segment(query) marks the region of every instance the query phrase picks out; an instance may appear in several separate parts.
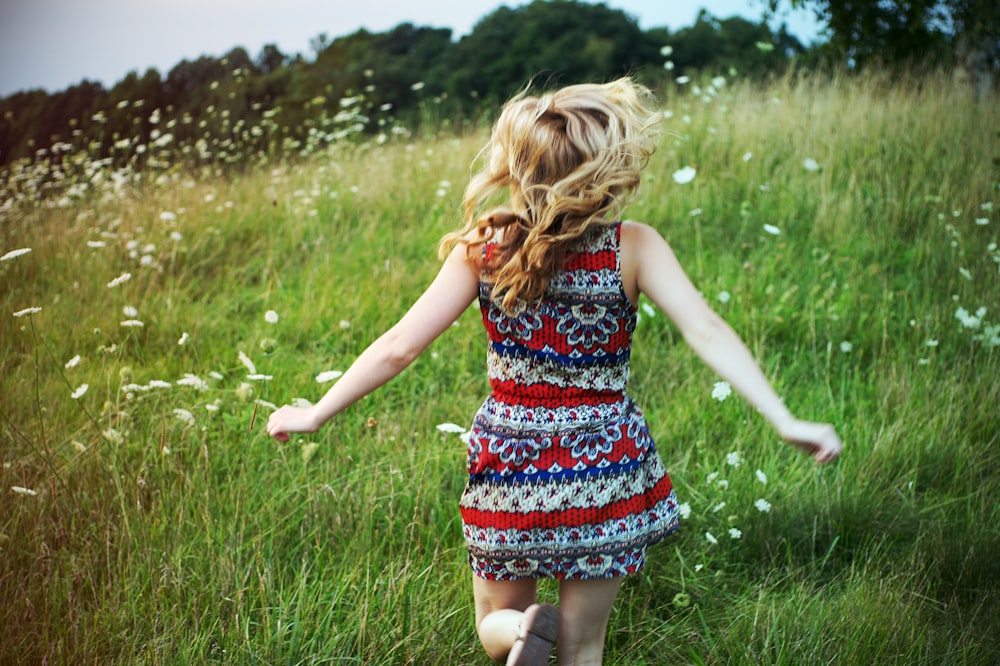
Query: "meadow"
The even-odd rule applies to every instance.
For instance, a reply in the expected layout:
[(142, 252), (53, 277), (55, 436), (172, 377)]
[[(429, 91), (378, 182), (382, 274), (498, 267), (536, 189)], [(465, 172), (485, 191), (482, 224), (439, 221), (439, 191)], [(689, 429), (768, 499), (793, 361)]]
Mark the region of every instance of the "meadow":
[[(406, 372), (311, 436), (276, 444), (262, 429), (271, 408), (293, 400), (316, 400), (372, 339), (394, 323), (437, 271), (436, 242), (459, 223), (461, 194), (487, 130), (400, 132), (368, 141), (352, 136), (299, 158), (226, 172), (163, 163), (140, 174), (119, 170), (78, 147), (3, 173), (0, 254), (0, 664), (488, 664), (477, 642), (457, 501), (464, 483), (465, 446), (459, 434), (487, 393), (483, 328), (473, 307)], [(687, 514), (680, 532), (651, 550), (648, 569), (625, 584), (611, 620), (605, 664), (992, 664), (1000, 661), (1000, 248), (1000, 106), (979, 102), (949, 78), (789, 77), (761, 87), (722, 78), (692, 81), (663, 92), (664, 136), (627, 215), (661, 230), (705, 297), (740, 333), (794, 413), (836, 424), (846, 444), (839, 463), (820, 468), (780, 441), (768, 425), (701, 365), (663, 314), (644, 301), (633, 353), (632, 394), (644, 410)]]

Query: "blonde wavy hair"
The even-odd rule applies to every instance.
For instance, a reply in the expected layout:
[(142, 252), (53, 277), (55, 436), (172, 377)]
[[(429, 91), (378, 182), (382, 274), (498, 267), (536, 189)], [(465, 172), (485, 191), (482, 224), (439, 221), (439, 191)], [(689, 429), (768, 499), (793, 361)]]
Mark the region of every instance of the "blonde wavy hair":
[[(464, 227), (443, 237), (438, 251), (443, 258), (455, 245), (466, 244), (468, 259), (481, 268), (483, 279), (493, 284), (493, 299), (505, 312), (514, 312), (542, 298), (550, 280), (560, 268), (568, 248), (595, 226), (611, 223), (632, 198), (640, 183), (640, 172), (655, 149), (662, 114), (655, 110), (652, 92), (627, 77), (604, 84), (578, 84), (537, 96), (523, 91), (505, 104), (481, 154), (486, 166), (472, 177), (464, 193)], [(510, 192), (507, 205), (480, 213), (488, 199), (505, 188)], [(498, 244), (487, 263), (484, 258), (483, 246), (490, 241)]]

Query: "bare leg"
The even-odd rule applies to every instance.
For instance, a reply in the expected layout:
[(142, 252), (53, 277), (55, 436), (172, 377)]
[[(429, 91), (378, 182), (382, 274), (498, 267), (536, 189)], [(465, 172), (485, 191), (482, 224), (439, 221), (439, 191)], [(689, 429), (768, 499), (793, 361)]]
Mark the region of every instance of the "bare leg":
[(601, 666), (607, 626), (613, 604), (623, 579), (613, 578), (582, 580), (566, 580), (561, 582), (559, 588), (560, 607), (562, 618), (557, 649), (560, 666)]
[(505, 659), (517, 638), (524, 612), (536, 599), (536, 580), (528, 579), (512, 581), (488, 581), (473, 575), (473, 589), (475, 601), (476, 627), (480, 640), (488, 655), (497, 662)]

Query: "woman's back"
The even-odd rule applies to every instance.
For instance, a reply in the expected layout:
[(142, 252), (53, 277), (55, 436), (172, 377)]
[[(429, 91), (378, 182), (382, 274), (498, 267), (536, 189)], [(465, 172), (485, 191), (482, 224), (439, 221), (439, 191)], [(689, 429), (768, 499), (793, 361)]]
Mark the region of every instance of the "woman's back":
[[(484, 324), (489, 335), (488, 368), (493, 395), (501, 400), (533, 404), (571, 406), (600, 403), (623, 397), (628, 383), (631, 340), (636, 320), (636, 311), (625, 295), (620, 267), (621, 224), (595, 226), (566, 256), (563, 269), (552, 278), (542, 300), (513, 315), (507, 315), (492, 297), (492, 286), (487, 280), (481, 283), (479, 300)], [(495, 245), (486, 245), (487, 264)]]

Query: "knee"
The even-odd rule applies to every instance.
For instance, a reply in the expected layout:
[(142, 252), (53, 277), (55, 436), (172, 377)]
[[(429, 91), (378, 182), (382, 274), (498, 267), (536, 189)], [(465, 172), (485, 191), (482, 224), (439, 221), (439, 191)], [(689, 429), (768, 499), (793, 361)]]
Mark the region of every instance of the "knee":
[(489, 657), (496, 662), (504, 661), (516, 639), (522, 613), (511, 609), (500, 609), (487, 614), (477, 620), (476, 628), (478, 637), (484, 649)]

